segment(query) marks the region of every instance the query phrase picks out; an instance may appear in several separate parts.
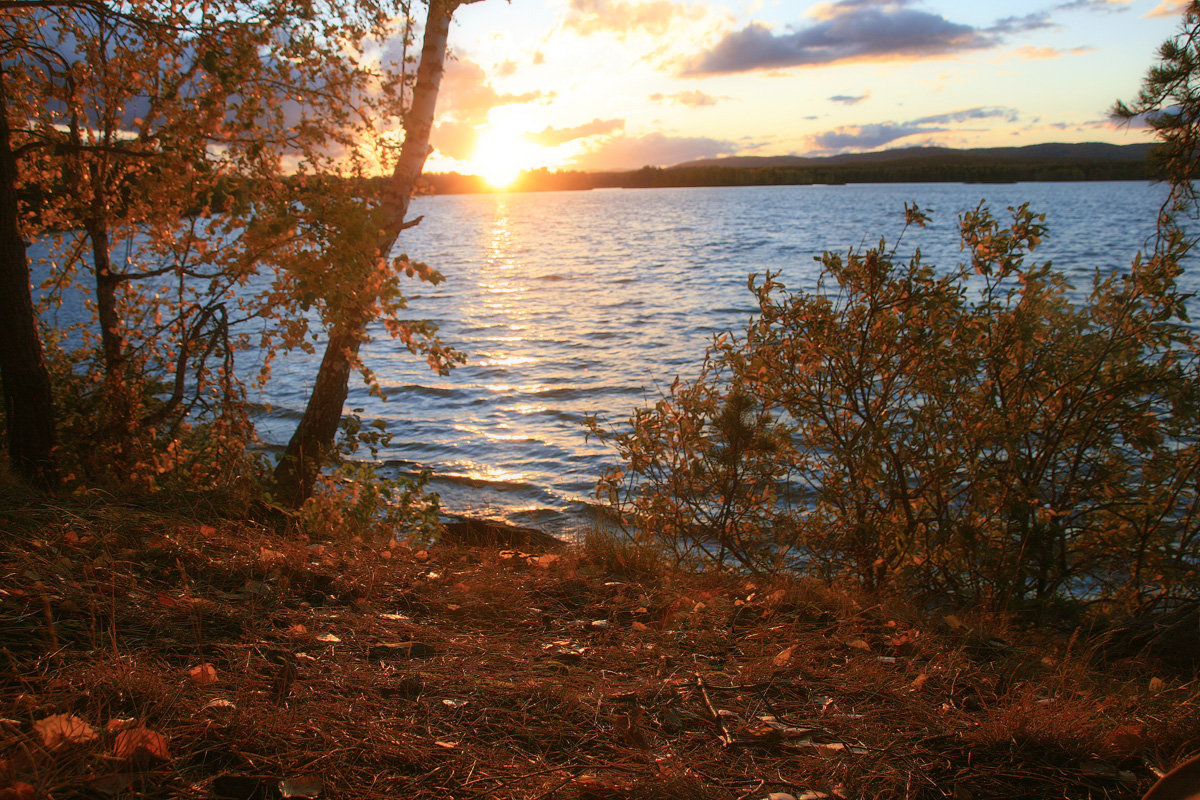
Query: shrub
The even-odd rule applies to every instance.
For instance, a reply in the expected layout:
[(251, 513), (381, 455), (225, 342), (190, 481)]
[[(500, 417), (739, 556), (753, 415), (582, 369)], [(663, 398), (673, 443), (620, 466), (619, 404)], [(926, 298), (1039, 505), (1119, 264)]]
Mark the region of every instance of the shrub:
[[(665, 543), (680, 557), (760, 571), (787, 567), (832, 578), (854, 577), (871, 587), (886, 583), (955, 600), (1010, 609), (1075, 597), (1136, 603), (1154, 595), (1195, 595), (1200, 526), (1200, 380), (1196, 374), (1200, 349), (1175, 283), (1185, 246), (1177, 238), (1119, 275), (1096, 276), (1090, 295), (1076, 303), (1062, 272), (1028, 258), (1045, 233), (1044, 219), (1021, 205), (1003, 225), (983, 205), (960, 217), (961, 241), (969, 258), (949, 271), (924, 264), (919, 251), (905, 261), (886, 245), (825, 256), (816, 292), (788, 293), (775, 274), (749, 280), (761, 310), (741, 337), (716, 337), (697, 380), (675, 383), (658, 404), (636, 411), (624, 429), (591, 428), (615, 447), (624, 465), (604, 474), (598, 489), (637, 536)], [(906, 221), (923, 227), (928, 217), (912, 206)]]

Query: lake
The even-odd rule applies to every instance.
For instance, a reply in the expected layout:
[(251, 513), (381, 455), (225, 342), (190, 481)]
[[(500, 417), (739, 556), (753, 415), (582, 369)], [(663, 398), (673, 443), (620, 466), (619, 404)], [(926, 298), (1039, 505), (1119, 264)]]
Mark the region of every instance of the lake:
[[(1079, 287), (1088, 288), (1093, 271), (1124, 268), (1153, 233), (1155, 213), (1165, 196), (1165, 187), (1126, 182), (992, 185), (932, 184), (662, 189), (424, 197), (414, 201), (412, 213), (424, 215), (424, 223), (403, 233), (397, 249), (440, 270), (447, 279), (438, 288), (412, 282), (411, 317), (435, 320), (445, 340), (467, 353), (470, 362), (443, 379), (380, 331), (362, 355), (389, 394), (385, 403), (353, 385), (348, 407), (388, 422), (395, 443), (381, 454), (381, 469), (408, 472), (430, 467), (445, 509), (560, 530), (574, 528), (591, 517), (593, 484), (612, 454), (586, 437), (581, 421), (592, 412), (611, 423), (622, 421), (639, 405), (653, 402), (677, 375), (693, 375), (714, 332), (742, 329), (756, 307), (746, 285), (749, 272), (780, 271), (789, 290), (814, 287), (819, 253), (868, 246), (902, 231), (904, 202), (915, 202), (934, 215), (931, 227), (905, 234), (905, 252), (918, 245), (926, 262), (947, 266), (960, 260), (956, 216), (985, 200), (1001, 219), (1006, 207), (1026, 202), (1047, 216), (1049, 234), (1037, 254), (1067, 271)], [(315, 374), (317, 358), (294, 353), (278, 361), (264, 400), (272, 408), (261, 421), (260, 435), (269, 443), (283, 444), (294, 427)], [(1184, 277), (1199, 289), (1195, 271)]]

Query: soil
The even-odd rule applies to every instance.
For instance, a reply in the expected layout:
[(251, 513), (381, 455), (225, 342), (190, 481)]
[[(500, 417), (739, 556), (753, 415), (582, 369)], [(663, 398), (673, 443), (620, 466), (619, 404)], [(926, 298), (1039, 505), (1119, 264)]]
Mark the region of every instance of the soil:
[(1100, 665), (1084, 635), (1027, 628), (967, 610), (916, 613), (903, 602), (798, 579), (688, 574), (612, 541), (547, 553), (508, 548), (305, 541), (246, 521), (90, 499), (65, 501), (3, 496), (0, 506), (0, 799), (148, 797), (249, 798), (683, 798), (733, 800), (776, 798), (1139, 798), (1162, 772), (1200, 749), (1200, 687), (1193, 677), (1136, 655)]

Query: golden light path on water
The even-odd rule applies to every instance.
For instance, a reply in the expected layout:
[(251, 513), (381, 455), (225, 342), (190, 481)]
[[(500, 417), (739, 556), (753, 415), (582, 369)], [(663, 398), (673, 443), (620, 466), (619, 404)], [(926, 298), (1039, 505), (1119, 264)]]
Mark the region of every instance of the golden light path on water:
[[(426, 220), (404, 234), (403, 251), (443, 272), (445, 282), (406, 285), (410, 317), (434, 321), (444, 342), (467, 353), (468, 363), (440, 378), (379, 329), (363, 351), (363, 359), (378, 375), (389, 398), (383, 403), (355, 384), (346, 408), (386, 421), (394, 439), (379, 455), (380, 468), (407, 475), (429, 467), (445, 509), (549, 527), (586, 524), (598, 474), (615, 456), (594, 438), (586, 438), (584, 415), (596, 414), (609, 424), (621, 424), (635, 408), (654, 403), (676, 375), (695, 376), (712, 335), (743, 328), (757, 308), (746, 284), (748, 274), (779, 270), (788, 290), (814, 289), (818, 254), (894, 240), (903, 225), (903, 204), (915, 201), (935, 214), (930, 228), (906, 233), (901, 248), (921, 247), (924, 262), (941, 266), (961, 260), (956, 217), (986, 198), (996, 216), (1025, 201), (1048, 215), (1049, 234), (1036, 254), (1060, 267), (1081, 290), (1090, 286), (1093, 271), (1125, 268), (1152, 229), (1162, 190), (1146, 183), (996, 185), (916, 184), (485, 194), (417, 198), (412, 211)], [(298, 354), (278, 363), (268, 401), (274, 410), (261, 424), (262, 437), (271, 444), (286, 442), (302, 409), (318, 358)], [(1185, 275), (1195, 292), (1200, 268)]]

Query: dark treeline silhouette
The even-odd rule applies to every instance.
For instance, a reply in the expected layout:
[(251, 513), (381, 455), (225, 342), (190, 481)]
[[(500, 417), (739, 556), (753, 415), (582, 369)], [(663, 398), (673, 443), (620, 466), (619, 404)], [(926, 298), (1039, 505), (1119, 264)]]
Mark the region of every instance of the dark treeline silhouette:
[[(1156, 176), (1148, 159), (1152, 145), (1115, 146), (1094, 143), (1074, 145), (1036, 145), (1031, 147), (954, 150), (943, 148), (918, 148), (817, 158), (788, 157), (715, 159), (668, 167), (646, 167), (630, 171), (597, 172), (536, 170), (524, 172), (508, 191), (549, 191), (566, 189), (835, 184), (852, 183), (967, 182), (991, 183), (1045, 181), (1150, 180)], [(437, 194), (469, 193), (494, 191), (481, 177), (451, 173), (426, 175), (427, 190)]]

